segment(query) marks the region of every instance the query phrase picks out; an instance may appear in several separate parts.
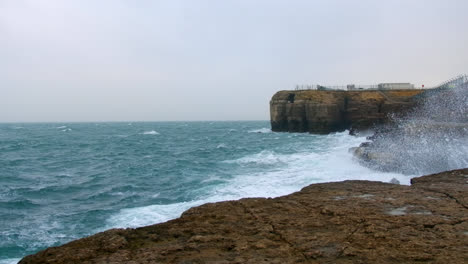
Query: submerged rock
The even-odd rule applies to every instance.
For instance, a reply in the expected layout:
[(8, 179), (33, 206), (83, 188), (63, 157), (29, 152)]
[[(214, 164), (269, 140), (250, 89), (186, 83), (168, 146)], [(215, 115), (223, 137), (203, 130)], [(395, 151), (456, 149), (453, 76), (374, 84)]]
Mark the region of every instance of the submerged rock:
[(392, 178), (390, 181), (390, 183), (395, 184), (400, 184), (400, 180), (399, 182), (396, 178)]
[(313, 184), (296, 193), (273, 199), (253, 198), (202, 205), (188, 210), (180, 218), (160, 224), (134, 229), (115, 229), (74, 241), (59, 247), (52, 247), (24, 258), (20, 263), (234, 263), (412, 263), (417, 262), (440, 263), (465, 263), (468, 259), (468, 187), (468, 168), (413, 179), (411, 186), (365, 181), (348, 181), (331, 183)]

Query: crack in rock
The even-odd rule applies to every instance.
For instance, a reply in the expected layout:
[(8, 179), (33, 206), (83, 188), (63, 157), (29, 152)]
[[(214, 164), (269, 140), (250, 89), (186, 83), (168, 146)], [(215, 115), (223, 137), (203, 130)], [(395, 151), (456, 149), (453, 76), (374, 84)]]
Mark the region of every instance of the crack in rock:
[(246, 213), (250, 214), (252, 217), (260, 222), (267, 224), (271, 227), (272, 232), (271, 230), (270, 232), (278, 237), (282, 242), (286, 244), (290, 247), (297, 253), (301, 255), (305, 260), (307, 259), (306, 255), (300, 250), (291, 242), (286, 239), (278, 230), (274, 224), (267, 220), (259, 217), (254, 214), (244, 203), (240, 201), (240, 203)]

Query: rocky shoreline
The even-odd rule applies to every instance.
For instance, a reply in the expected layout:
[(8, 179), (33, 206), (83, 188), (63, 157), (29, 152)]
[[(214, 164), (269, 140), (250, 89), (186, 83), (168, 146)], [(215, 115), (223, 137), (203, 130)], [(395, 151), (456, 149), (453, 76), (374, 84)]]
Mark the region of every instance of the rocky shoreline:
[[(370, 181), (353, 181), (313, 184), (296, 193), (272, 199), (252, 198), (208, 204), (189, 209), (179, 218), (164, 223), (133, 229), (113, 229), (57, 247), (52, 247), (21, 259), (21, 263), (287, 263), (468, 263), (468, 168), (413, 178), (410, 186)], [(383, 124), (370, 141), (350, 150), (366, 165), (380, 170), (395, 171), (416, 175), (466, 166), (466, 143), (468, 132), (466, 110), (467, 90), (465, 86), (454, 89), (441, 89), (424, 92), (417, 90), (373, 91), (282, 91), (275, 94), (270, 103), (272, 131), (326, 133), (354, 128), (357, 132)]]
[(412, 179), (412, 186), (366, 181), (353, 181), (313, 184), (293, 194), (272, 199), (252, 198), (208, 204), (190, 209), (179, 218), (160, 224), (134, 229), (113, 229), (57, 247), (52, 247), (21, 259), (21, 263), (238, 263), (468, 263), (468, 169), (460, 169)]

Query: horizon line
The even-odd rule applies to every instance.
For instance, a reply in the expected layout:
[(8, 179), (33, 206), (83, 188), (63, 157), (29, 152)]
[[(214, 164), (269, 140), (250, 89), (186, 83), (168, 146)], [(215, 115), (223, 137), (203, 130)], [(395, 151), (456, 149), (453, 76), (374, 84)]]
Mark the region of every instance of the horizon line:
[(234, 119), (232, 120), (139, 120), (135, 121), (135, 120), (106, 121), (0, 121), (0, 124), (27, 124), (48, 123), (142, 123), (165, 122), (250, 122), (269, 121), (271, 121), (267, 119), (261, 120), (249, 120)]

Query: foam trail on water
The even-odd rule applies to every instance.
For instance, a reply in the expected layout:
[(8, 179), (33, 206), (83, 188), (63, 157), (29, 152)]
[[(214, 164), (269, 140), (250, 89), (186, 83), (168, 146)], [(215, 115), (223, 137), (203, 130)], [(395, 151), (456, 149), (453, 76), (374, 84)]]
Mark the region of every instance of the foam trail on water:
[(349, 180), (365, 180), (390, 182), (393, 177), (403, 184), (409, 184), (411, 177), (396, 173), (385, 173), (374, 171), (359, 164), (348, 151), (349, 148), (358, 145), (366, 139), (362, 137), (352, 137), (345, 132), (326, 136), (325, 140), (330, 146), (316, 147), (316, 151), (287, 154), (281, 154), (271, 150), (265, 150), (253, 155), (249, 155), (239, 159), (222, 161), (229, 164), (236, 164), (241, 167), (252, 165), (268, 165), (269, 170), (236, 175), (225, 183), (213, 187), (211, 191), (201, 199), (187, 202), (164, 205), (155, 205), (124, 209), (111, 217), (108, 221), (106, 228), (121, 227), (135, 227), (164, 222), (179, 217), (185, 210), (205, 203), (239, 199), (249, 197), (276, 197), (289, 194), (313, 183)]
[(246, 156), (239, 159), (233, 160), (228, 160), (223, 162), (228, 163), (233, 163), (241, 165), (250, 164), (248, 163), (259, 164), (263, 164), (267, 165), (281, 163), (285, 163), (291, 160), (291, 155), (280, 155), (268, 150), (264, 150), (259, 153), (251, 155)]

